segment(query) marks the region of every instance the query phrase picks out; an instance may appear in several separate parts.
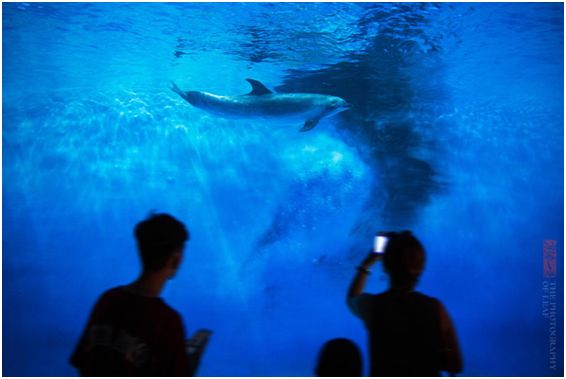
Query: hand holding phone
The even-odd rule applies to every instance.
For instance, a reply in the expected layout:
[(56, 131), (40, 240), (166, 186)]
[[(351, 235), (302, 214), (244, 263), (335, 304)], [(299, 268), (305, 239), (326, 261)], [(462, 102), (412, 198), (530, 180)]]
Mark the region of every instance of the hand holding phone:
[(383, 255), (387, 246), (388, 238), (384, 232), (377, 232), (374, 238), (374, 246), (372, 252), (375, 254), (379, 255)]
[(207, 345), (209, 339), (212, 334), (212, 331), (207, 329), (200, 329), (189, 339), (185, 342), (185, 349), (187, 354), (188, 360), (188, 376), (196, 376), (200, 363), (201, 358)]
[(186, 350), (188, 354), (193, 354), (202, 352), (206, 346), (211, 335), (212, 335), (212, 331), (207, 329), (200, 329), (188, 340), (186, 342)]

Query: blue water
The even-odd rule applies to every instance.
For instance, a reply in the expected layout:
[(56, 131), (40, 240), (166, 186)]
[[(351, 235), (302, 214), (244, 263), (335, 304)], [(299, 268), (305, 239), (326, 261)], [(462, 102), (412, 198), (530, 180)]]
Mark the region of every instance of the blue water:
[[(67, 361), (96, 297), (107, 288), (132, 281), (139, 269), (131, 228), (152, 209), (172, 213), (188, 224), (192, 237), (182, 269), (162, 296), (183, 315), (189, 333), (206, 326), (215, 332), (200, 368), (200, 376), (312, 376), (319, 348), (330, 338), (347, 337), (366, 349), (364, 326), (348, 312), (343, 298), (355, 268), (370, 247), (374, 230), (411, 229), (424, 242), (429, 256), (419, 289), (444, 301), (458, 330), (467, 376), (563, 375), (563, 366), (564, 116), (563, 3), (472, 3), (444, 4), (298, 3), (198, 4), (136, 3), (3, 3), (2, 227), (3, 375), (75, 375)], [(299, 126), (217, 118), (191, 106), (167, 88), (171, 79), (183, 88), (232, 95), (250, 92), (244, 78), (254, 78), (279, 91), (338, 95), (353, 105), (352, 110), (325, 120), (308, 133), (298, 133)], [(557, 240), (558, 268), (556, 279), (543, 276), (543, 245), (545, 240)], [(556, 283), (555, 316), (544, 313), (544, 285)], [(388, 280), (378, 267), (369, 284), (369, 291), (384, 291)], [(552, 367), (552, 348), (558, 349), (556, 367)]]

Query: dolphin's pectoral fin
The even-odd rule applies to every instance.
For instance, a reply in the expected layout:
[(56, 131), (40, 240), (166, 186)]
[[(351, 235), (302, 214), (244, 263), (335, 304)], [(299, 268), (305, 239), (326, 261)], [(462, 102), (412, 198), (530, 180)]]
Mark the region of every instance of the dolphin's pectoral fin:
[(312, 129), (317, 125), (320, 120), (321, 119), (310, 119), (306, 121), (303, 127), (298, 131), (303, 132), (304, 132), (308, 131)]
[(260, 82), (256, 80), (247, 78), (246, 81), (247, 81), (251, 84), (252, 88), (252, 91), (247, 95), (254, 95), (256, 96), (269, 94), (273, 93), (267, 87)]

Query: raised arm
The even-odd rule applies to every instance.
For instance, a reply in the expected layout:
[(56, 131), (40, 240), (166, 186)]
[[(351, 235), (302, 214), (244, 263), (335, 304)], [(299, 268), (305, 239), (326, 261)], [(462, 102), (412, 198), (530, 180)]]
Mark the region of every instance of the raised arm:
[(347, 295), (347, 303), (355, 297), (362, 294), (365, 288), (366, 282), (368, 277), (371, 273), (371, 269), (376, 262), (381, 258), (381, 255), (370, 252), (368, 256), (364, 260), (358, 267), (355, 275), (350, 285)]

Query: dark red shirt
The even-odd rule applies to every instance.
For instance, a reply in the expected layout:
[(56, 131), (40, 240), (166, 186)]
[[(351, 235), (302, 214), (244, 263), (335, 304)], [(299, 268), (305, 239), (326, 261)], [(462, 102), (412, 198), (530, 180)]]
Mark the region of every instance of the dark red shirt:
[(124, 287), (117, 287), (106, 292), (99, 298), (91, 314), (90, 318), (77, 347), (71, 357), (71, 364), (79, 369), (80, 375), (91, 376), (189, 376), (188, 360), (185, 349), (185, 331), (180, 315), (160, 298), (140, 296), (127, 291)]

